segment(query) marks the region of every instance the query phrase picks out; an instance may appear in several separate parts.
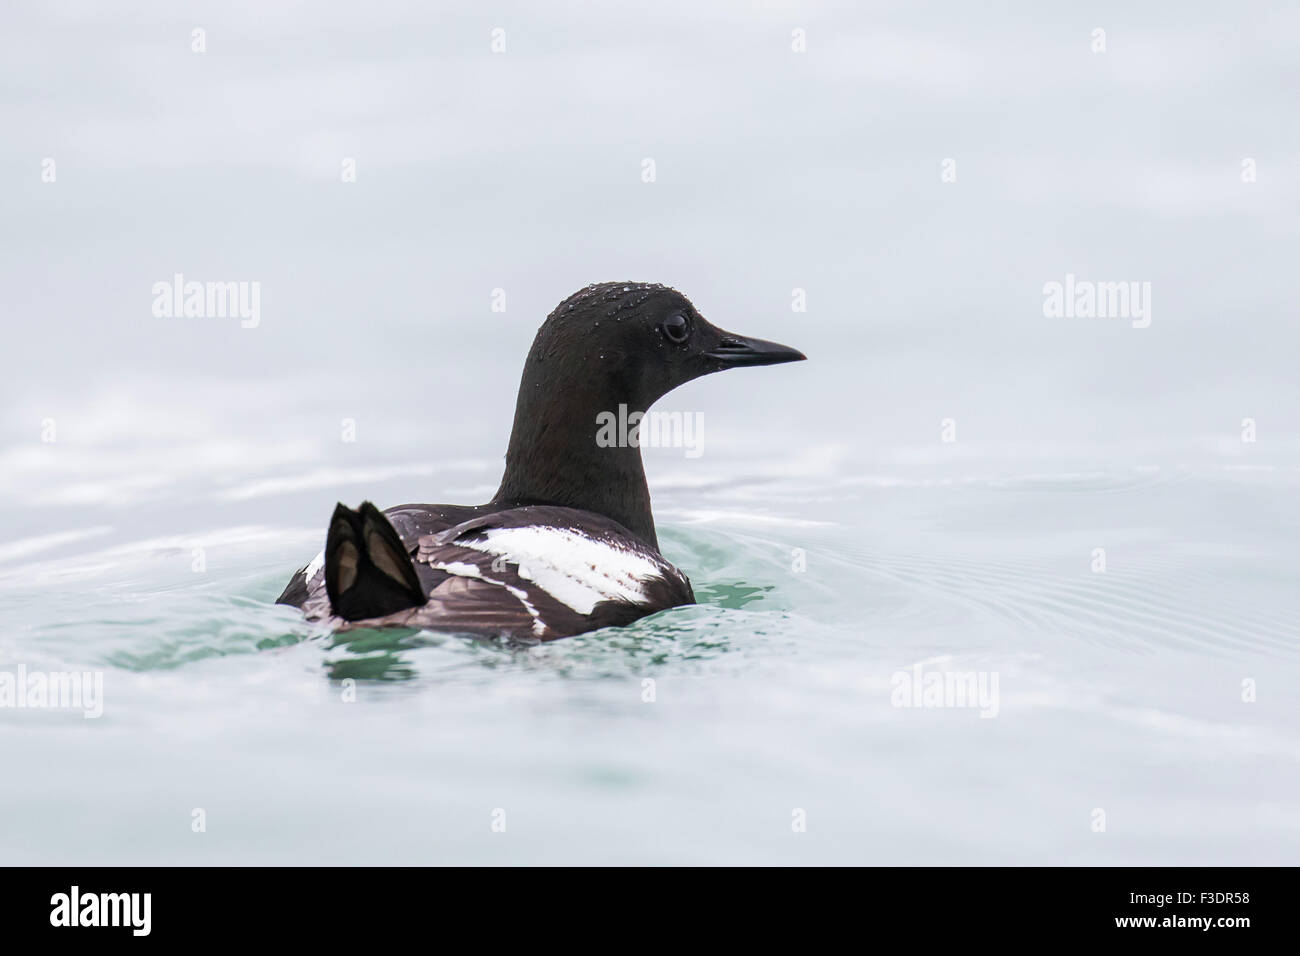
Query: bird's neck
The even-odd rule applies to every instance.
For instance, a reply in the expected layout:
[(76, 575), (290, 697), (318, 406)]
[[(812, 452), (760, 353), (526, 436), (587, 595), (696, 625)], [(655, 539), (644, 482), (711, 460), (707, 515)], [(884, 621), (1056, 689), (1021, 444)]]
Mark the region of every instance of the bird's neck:
[[(525, 382), (519, 396), (502, 482), (492, 502), (496, 506), (545, 504), (591, 511), (615, 520), (651, 547), (659, 549), (640, 449), (624, 440), (630, 430), (625, 418), (639, 409), (590, 401), (589, 396), (567, 392), (545, 395)], [(601, 412), (578, 413), (577, 408), (597, 409)], [(598, 413), (607, 416), (598, 421)]]

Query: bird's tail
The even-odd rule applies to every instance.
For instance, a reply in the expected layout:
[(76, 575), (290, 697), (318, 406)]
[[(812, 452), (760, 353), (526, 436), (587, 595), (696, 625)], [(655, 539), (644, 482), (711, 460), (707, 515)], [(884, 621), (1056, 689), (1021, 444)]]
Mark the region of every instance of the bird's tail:
[(381, 617), (424, 604), (426, 600), (408, 550), (386, 517), (368, 500), (355, 511), (339, 502), (331, 518), (325, 549), (325, 586), (334, 614), (350, 621)]

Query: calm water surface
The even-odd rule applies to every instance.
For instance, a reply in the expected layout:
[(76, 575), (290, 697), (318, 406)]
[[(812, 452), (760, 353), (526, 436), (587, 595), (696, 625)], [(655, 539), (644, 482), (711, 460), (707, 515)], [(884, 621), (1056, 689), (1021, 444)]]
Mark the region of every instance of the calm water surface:
[[(757, 461), (742, 479), (707, 481), (662, 457), (658, 512), (665, 552), (692, 576), (701, 605), (538, 647), (411, 631), (321, 635), (273, 601), (290, 571), (318, 548), (322, 531), (268, 520), (287, 497), (326, 512), (320, 491), (264, 494), (261, 522), (177, 534), (129, 535), (129, 507), (113, 523), (23, 539), (0, 550), (3, 666), (105, 672), (103, 717), (61, 711), (3, 711), (0, 844), (10, 862), (129, 863), (357, 862), (1284, 863), (1300, 851), (1300, 733), (1295, 722), (1297, 694), (1296, 471), (1144, 466), (1123, 471), (962, 477), (923, 467), (917, 475), (763, 473)], [(978, 709), (893, 707), (896, 672), (923, 668), (997, 675), (996, 715)], [(190, 831), (193, 808), (207, 812), (207, 832)], [(490, 484), (491, 462), (462, 467)], [(1242, 702), (1244, 679), (1256, 680), (1257, 701)], [(1094, 572), (1094, 547), (1106, 547), (1106, 571)], [(807, 832), (792, 832), (795, 810), (805, 811)], [(506, 833), (491, 830), (496, 810), (505, 810)], [(1092, 832), (1095, 810), (1105, 811), (1106, 832)]]

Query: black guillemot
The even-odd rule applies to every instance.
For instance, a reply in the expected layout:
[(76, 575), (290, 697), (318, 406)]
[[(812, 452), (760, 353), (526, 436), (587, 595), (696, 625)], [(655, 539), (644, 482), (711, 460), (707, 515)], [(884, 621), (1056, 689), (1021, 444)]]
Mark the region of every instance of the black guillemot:
[(501, 485), (490, 502), (477, 506), (404, 504), (382, 511), (366, 501), (355, 511), (339, 503), (330, 521), (324, 552), (294, 575), (277, 602), (301, 607), (308, 618), (342, 630), (358, 627), (401, 626), (530, 640), (548, 640), (634, 621), (654, 612), (695, 602), (689, 579), (660, 554), (640, 449), (636, 443), (596, 441), (598, 417), (622, 406), (643, 414), (666, 392), (703, 375), (739, 366), (768, 365), (803, 360), (805, 355), (787, 346), (725, 332), (706, 321), (684, 295), (662, 284), (628, 283), (593, 284), (561, 302), (540, 327), (525, 363)]

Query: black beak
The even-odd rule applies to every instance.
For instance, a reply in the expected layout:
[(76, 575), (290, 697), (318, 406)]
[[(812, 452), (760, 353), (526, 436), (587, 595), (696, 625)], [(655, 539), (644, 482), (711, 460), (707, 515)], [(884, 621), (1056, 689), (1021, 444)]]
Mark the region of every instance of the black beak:
[(719, 363), (719, 369), (735, 367), (769, 365), (806, 360), (806, 356), (797, 350), (774, 342), (753, 338), (749, 338), (728, 333), (723, 333), (720, 343), (705, 355)]

